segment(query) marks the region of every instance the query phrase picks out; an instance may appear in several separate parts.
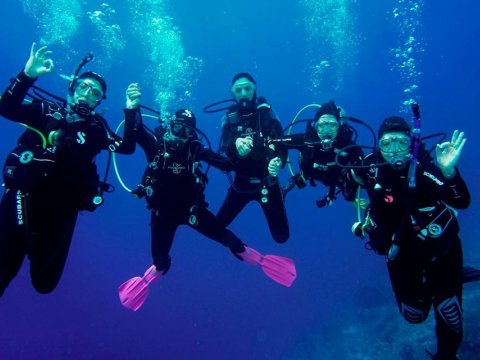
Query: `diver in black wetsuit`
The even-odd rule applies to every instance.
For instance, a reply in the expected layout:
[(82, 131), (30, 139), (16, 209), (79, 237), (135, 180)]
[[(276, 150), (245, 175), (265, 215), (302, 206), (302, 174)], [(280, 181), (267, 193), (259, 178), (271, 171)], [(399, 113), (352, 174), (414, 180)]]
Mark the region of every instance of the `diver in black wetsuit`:
[[(436, 158), (437, 164), (433, 163), (428, 155), (420, 153), (414, 179), (414, 188), (409, 183), (409, 165), (412, 154), (412, 131), (404, 119), (397, 117), (390, 117), (383, 122), (379, 131), (379, 152), (366, 156), (364, 164), (373, 166), (365, 169), (356, 169), (353, 173), (355, 180), (366, 189), (370, 202), (365, 223), (356, 227), (356, 234), (362, 236), (366, 232), (369, 236), (369, 246), (378, 254), (386, 256), (388, 270), (393, 290), (401, 313), (408, 322), (416, 324), (425, 321), (433, 304), (436, 323), (437, 353), (433, 359), (449, 360), (455, 359), (463, 335), (462, 292), (462, 271), (463, 259), (461, 242), (458, 235), (459, 227), (454, 208), (465, 209), (470, 205), (470, 195), (466, 185), (455, 166), (465, 143), (463, 132), (454, 131), (451, 141), (437, 145)], [(380, 162), (385, 166), (376, 166)]]
[[(144, 151), (148, 162), (140, 185), (132, 193), (138, 197), (145, 197), (151, 213), (151, 245), (153, 264), (148, 268), (143, 277), (135, 277), (123, 283), (119, 288), (119, 295), (122, 305), (134, 311), (138, 310), (143, 304), (147, 296), (146, 288), (154, 281), (167, 273), (171, 265), (170, 252), (177, 228), (182, 224), (187, 225), (213, 240), (229, 248), (236, 258), (248, 264), (259, 266), (267, 277), (284, 286), (290, 287), (297, 276), (294, 262), (290, 259), (275, 255), (263, 255), (254, 249), (246, 246), (209, 211), (204, 195), (205, 186), (207, 182), (206, 173), (201, 171), (201, 161), (225, 171), (231, 171), (234, 165), (229, 159), (204, 147), (196, 134), (203, 134), (196, 126), (196, 116), (187, 108), (177, 111), (167, 124), (157, 127), (153, 132), (143, 125), (141, 114), (137, 111), (134, 126), (127, 129)], [(132, 106), (137, 107), (140, 100), (139, 90)]]
[(264, 99), (256, 97), (256, 85), (252, 76), (246, 73), (239, 73), (232, 80), (232, 93), (237, 104), (232, 106), (222, 120), (222, 133), (223, 149), (235, 165), (235, 176), (227, 196), (218, 213), (217, 217), (223, 225), (228, 226), (248, 203), (254, 200), (259, 202), (266, 217), (271, 234), (276, 242), (283, 243), (289, 239), (289, 227), (281, 190), (277, 176), (280, 169), (286, 164), (287, 150), (281, 149), (274, 144), (269, 144), (269, 140), (281, 137), (282, 133), (281, 125), (274, 112)]
[(346, 177), (348, 172), (346, 168), (338, 166), (337, 159), (342, 165), (346, 166), (361, 162), (364, 153), (360, 147), (353, 146), (343, 150), (346, 146), (354, 145), (353, 135), (354, 131), (350, 125), (341, 124), (340, 110), (334, 102), (330, 101), (324, 104), (317, 110), (313, 122), (308, 122), (304, 134), (296, 134), (290, 135), (282, 140), (283, 145), (300, 151), (299, 162), (301, 171), (291, 177), (284, 189), (284, 197), (294, 187), (305, 188), (307, 179), (312, 187), (317, 180), (328, 188), (327, 193), (323, 199), (315, 201), (318, 207), (329, 205), (336, 199), (337, 193), (341, 192), (347, 201), (353, 201), (356, 193), (346, 186)]
[(204, 161), (224, 171), (231, 171), (232, 163), (226, 158), (204, 147), (198, 139), (195, 128), (196, 124), (196, 117), (190, 110), (184, 109), (176, 112), (174, 117), (167, 129), (157, 128), (154, 133), (149, 132), (141, 123), (136, 130), (136, 140), (146, 154), (148, 165), (143, 177), (142, 183), (133, 193), (140, 197), (145, 197), (151, 212), (151, 235), (153, 263), (158, 271), (166, 273), (171, 265), (171, 260), (169, 253), (172, 246), (176, 229), (183, 224), (187, 225), (227, 247), (236, 255), (245, 251), (245, 247), (239, 238), (223, 226), (209, 210), (204, 198), (204, 190), (206, 183), (206, 176), (200, 169), (200, 162)]
[[(128, 153), (133, 151), (135, 142), (124, 141), (110, 131), (104, 118), (92, 111), (105, 98), (106, 82), (101, 76), (92, 72), (85, 72), (72, 81), (68, 108), (45, 100), (34, 100), (29, 103), (23, 103), (27, 93), (38, 77), (51, 73), (54, 69), (54, 62), (47, 56), (51, 53), (44, 46), (36, 51), (33, 43), (29, 59), (24, 69), (12, 82), (2, 96), (0, 102), (0, 116), (25, 125), (28, 129), (20, 136), (16, 148), (8, 155), (3, 172), (5, 191), (0, 204), (0, 297), (18, 272), (26, 255), (30, 261), (30, 274), (34, 288), (39, 292), (45, 294), (54, 290), (63, 272), (79, 210), (93, 211), (102, 201), (101, 194), (104, 190), (99, 178), (94, 160), (96, 155), (102, 150)], [(127, 116), (127, 124), (133, 123)]]

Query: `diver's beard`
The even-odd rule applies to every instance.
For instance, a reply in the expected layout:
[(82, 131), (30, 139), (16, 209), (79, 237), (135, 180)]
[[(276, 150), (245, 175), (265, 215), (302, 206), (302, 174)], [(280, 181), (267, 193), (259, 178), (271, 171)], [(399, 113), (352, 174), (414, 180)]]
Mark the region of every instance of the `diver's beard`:
[(250, 99), (243, 98), (238, 101), (238, 105), (241, 111), (244, 112), (251, 111), (253, 107), (253, 100), (248, 100)]

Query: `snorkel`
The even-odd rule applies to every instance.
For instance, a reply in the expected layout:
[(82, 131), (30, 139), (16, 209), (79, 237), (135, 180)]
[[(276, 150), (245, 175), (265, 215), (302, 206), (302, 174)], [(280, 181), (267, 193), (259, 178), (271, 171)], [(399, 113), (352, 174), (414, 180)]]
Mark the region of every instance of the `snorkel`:
[(72, 75), (71, 75), (69, 84), (68, 89), (68, 103), (70, 104), (72, 103), (72, 99), (75, 88), (75, 84), (79, 73), (82, 68), (88, 63), (92, 61), (94, 57), (92, 53), (87, 53), (82, 59), (79, 63), (74, 70)]
[(78, 64), (74, 70), (72, 76), (71, 74), (70, 81), (68, 86), (67, 99), (67, 109), (70, 113), (71, 111), (75, 112), (81, 116), (85, 116), (91, 113), (92, 111), (88, 105), (84, 103), (74, 104), (73, 97), (75, 89), (75, 85), (77, 81), (78, 75), (82, 68), (88, 63), (92, 61), (94, 57), (92, 53), (87, 53)]
[(411, 107), (413, 114), (414, 122), (414, 126), (412, 130), (412, 156), (408, 173), (409, 183), (409, 188), (413, 190), (416, 186), (415, 178), (417, 163), (418, 165), (418, 158), (420, 149), (421, 139), (421, 122), (419, 106), (417, 103), (412, 103)]

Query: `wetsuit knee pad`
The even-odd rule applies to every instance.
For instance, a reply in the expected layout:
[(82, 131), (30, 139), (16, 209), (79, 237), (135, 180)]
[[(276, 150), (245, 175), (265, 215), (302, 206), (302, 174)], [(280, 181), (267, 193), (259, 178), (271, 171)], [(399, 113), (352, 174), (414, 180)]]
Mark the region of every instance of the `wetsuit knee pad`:
[(448, 327), (455, 332), (459, 333), (462, 331), (463, 321), (463, 312), (458, 297), (454, 296), (443, 301), (435, 306), (436, 311), (441, 318)]
[(407, 322), (414, 324), (418, 324), (421, 323), (426, 320), (426, 319), (428, 315), (428, 311), (423, 310), (406, 304), (405, 303), (401, 303), (400, 308), (400, 312)]

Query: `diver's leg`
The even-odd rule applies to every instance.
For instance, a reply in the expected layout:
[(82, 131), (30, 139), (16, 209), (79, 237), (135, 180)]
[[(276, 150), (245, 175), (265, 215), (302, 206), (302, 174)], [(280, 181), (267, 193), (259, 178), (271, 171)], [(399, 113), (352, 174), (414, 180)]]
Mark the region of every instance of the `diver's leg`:
[(251, 199), (250, 195), (246, 193), (242, 193), (235, 190), (232, 185), (228, 191), (228, 194), (216, 216), (222, 225), (226, 227), (230, 225)]
[(279, 243), (284, 243), (288, 240), (290, 236), (288, 220), (280, 187), (278, 183), (276, 183), (269, 187), (268, 190), (267, 202), (260, 201), (261, 206), (265, 215), (270, 231), (274, 240)]
[(463, 336), (462, 286), (462, 274), (463, 258), (461, 244), (459, 238), (455, 236), (451, 250), (445, 255), (435, 262), (433, 262), (429, 272), (427, 273), (428, 279), (432, 285), (432, 290), (434, 297), (434, 306), (436, 322), (437, 350), (437, 358), (447, 360), (456, 359), (456, 354), (460, 346)]
[(169, 255), (173, 242), (176, 230), (179, 224), (177, 217), (171, 214), (172, 209), (161, 209), (151, 211), (151, 247), (153, 263), (158, 271), (163, 271), (163, 274), (167, 272), (171, 265), (171, 258)]
[(66, 262), (78, 215), (78, 210), (72, 206), (71, 197), (65, 192), (50, 191), (43, 189), (36, 194), (34, 203), (29, 203), (29, 208), (27, 208), (27, 214), (29, 221), (30, 232), (28, 242), (28, 255), (31, 263), (30, 272), (33, 286), (39, 292), (43, 294), (47, 294), (53, 291), (58, 284), (62, 275)]
[(25, 214), (25, 204), (26, 200), (24, 195), (20, 191), (14, 190), (7, 190), (3, 196), (0, 203), (0, 298), (11, 281), (17, 274), (22, 264), (26, 251), (26, 242), (27, 224)]
[(417, 324), (422, 322), (427, 319), (432, 302), (431, 297), (431, 293), (426, 285), (423, 281), (423, 277), (424, 271), (420, 257), (414, 250), (401, 247), (398, 256), (393, 260), (388, 260), (387, 265), (391, 283), (400, 312), (405, 320), (413, 324)]
[(216, 241), (225, 246), (229, 248), (234, 254), (243, 252), (245, 249), (245, 247), (240, 239), (232, 232), (224, 227), (215, 216), (214, 214), (209, 211), (206, 207), (201, 207), (198, 212), (198, 223), (194, 226), (190, 225), (190, 226), (211, 239)]

